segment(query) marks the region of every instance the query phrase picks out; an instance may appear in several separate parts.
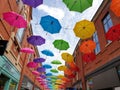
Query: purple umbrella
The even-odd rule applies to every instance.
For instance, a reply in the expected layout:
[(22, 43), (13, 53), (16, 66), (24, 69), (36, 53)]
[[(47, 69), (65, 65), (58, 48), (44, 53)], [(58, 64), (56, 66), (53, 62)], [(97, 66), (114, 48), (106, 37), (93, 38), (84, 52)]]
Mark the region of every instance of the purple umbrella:
[(38, 67), (37, 70), (39, 72), (45, 72), (45, 68), (41, 67)]
[(39, 5), (43, 3), (43, 0), (22, 0), (23, 2), (23, 3), (35, 8)]
[(47, 77), (44, 75), (40, 75), (41, 78), (45, 79)]
[(43, 58), (36, 58), (32, 61), (36, 63), (41, 63), (45, 61), (45, 59)]
[(29, 43), (35, 46), (37, 45), (41, 45), (45, 43), (45, 39), (43, 37), (39, 36), (36, 36), (34, 35), (27, 38), (28, 43)]

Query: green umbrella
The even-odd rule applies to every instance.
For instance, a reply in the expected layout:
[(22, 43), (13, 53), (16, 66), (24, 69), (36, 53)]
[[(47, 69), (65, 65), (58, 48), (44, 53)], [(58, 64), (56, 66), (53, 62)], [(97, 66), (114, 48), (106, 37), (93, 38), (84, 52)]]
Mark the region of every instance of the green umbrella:
[(59, 40), (55, 40), (53, 43), (54, 47), (60, 50), (66, 50), (70, 47), (69, 46), (68, 42), (65, 41), (61, 39), (57, 39)]
[(59, 72), (55, 69), (51, 69), (50, 71), (54, 73), (58, 73)]
[(71, 12), (72, 11), (82, 12), (91, 6), (92, 6), (92, 4), (93, 0), (63, 0), (63, 1)]
[(58, 60), (54, 60), (50, 63), (55, 64), (63, 64)]

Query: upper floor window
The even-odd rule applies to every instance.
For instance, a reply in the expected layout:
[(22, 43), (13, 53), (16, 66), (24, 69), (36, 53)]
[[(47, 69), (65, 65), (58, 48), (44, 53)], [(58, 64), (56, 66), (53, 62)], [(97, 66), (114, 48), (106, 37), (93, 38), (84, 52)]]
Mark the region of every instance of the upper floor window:
[(105, 33), (108, 32), (109, 28), (113, 26), (113, 25), (110, 14), (108, 13), (103, 19), (103, 23), (105, 31)]
[(19, 43), (23, 42), (22, 41), (25, 29), (26, 28), (22, 28), (18, 29), (18, 30), (16, 34), (16, 37)]
[[(111, 28), (113, 25), (110, 14), (109, 13), (103, 18), (103, 22), (102, 20), (104, 28), (106, 34), (108, 32), (109, 28)], [(108, 40), (106, 41), (109, 43), (112, 41)]]
[(97, 33), (96, 31), (93, 35), (93, 39), (95, 43), (96, 41), (96, 45), (95, 52), (97, 55), (100, 51), (100, 46)]

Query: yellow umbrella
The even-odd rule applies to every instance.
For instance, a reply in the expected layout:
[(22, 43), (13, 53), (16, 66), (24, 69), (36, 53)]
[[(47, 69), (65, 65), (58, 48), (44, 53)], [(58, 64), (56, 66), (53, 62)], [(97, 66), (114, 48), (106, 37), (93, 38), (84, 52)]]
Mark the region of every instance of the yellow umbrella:
[(72, 62), (74, 58), (73, 57), (71, 54), (67, 53), (62, 53), (61, 55), (63, 60), (65, 60), (67, 62)]
[(60, 79), (64, 77), (64, 75), (60, 75), (60, 73), (57, 77)]
[(94, 23), (87, 20), (84, 20), (77, 22), (74, 28), (74, 32), (76, 36), (82, 39), (86, 39), (91, 37), (95, 31), (95, 28)]
[(59, 66), (58, 69), (59, 71), (63, 71), (67, 69), (67, 67), (63, 65), (61, 66)]

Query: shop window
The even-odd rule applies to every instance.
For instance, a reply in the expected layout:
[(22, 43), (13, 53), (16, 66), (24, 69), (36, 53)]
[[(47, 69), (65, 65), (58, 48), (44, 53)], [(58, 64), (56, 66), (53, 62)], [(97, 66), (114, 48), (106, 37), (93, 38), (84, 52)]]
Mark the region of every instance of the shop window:
[(96, 45), (95, 52), (97, 55), (100, 51), (100, 46), (97, 33), (96, 31), (93, 35), (93, 39), (95, 43), (96, 41)]
[(22, 28), (18, 29), (18, 30), (16, 34), (16, 37), (19, 43), (22, 43), (23, 37), (25, 30), (25, 28)]
[[(105, 33), (107, 33), (109, 29), (109, 27), (110, 29), (113, 25), (110, 14), (108, 12), (103, 19), (102, 22), (104, 27)], [(108, 43), (112, 41), (108, 40)]]
[(11, 81), (9, 88), (9, 90), (15, 90), (17, 85), (17, 83), (13, 81)]
[(92, 78), (89, 78), (86, 82), (87, 90), (92, 90), (93, 88), (93, 82)]

